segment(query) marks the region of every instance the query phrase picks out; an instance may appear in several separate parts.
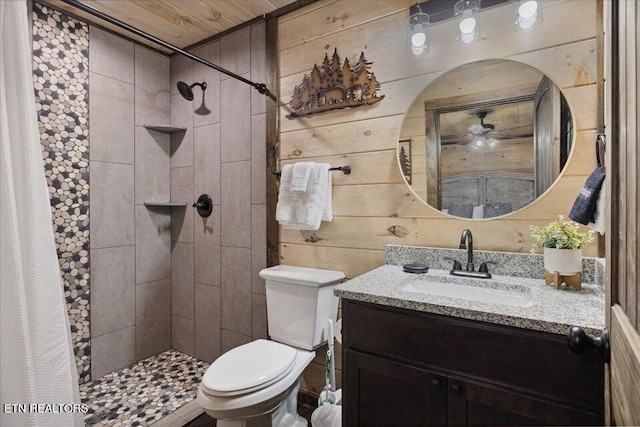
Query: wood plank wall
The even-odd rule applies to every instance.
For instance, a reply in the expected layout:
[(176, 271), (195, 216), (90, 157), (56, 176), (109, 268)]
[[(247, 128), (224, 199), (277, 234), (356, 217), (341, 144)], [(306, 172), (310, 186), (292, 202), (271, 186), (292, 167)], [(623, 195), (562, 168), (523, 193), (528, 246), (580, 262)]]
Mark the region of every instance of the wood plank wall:
[(620, 19), (618, 32), (619, 50), (619, 92), (617, 93), (619, 130), (614, 140), (618, 145), (614, 153), (617, 157), (612, 165), (618, 173), (617, 201), (611, 215), (616, 215), (617, 223), (618, 247), (615, 256), (617, 263), (617, 301), (612, 301), (619, 303), (628, 317), (631, 324), (640, 332), (640, 298), (638, 294), (638, 284), (637, 263), (640, 259), (638, 232), (640, 211), (638, 177), (638, 164), (640, 156), (638, 148), (638, 138), (640, 131), (638, 116), (638, 83), (638, 27), (640, 8), (635, 2), (622, 2), (619, 7)]
[(606, 241), (607, 281), (606, 322), (611, 338), (611, 360), (605, 373), (606, 425), (640, 425), (640, 391), (637, 385), (640, 380), (640, 303), (637, 265), (640, 260), (640, 245), (637, 237), (640, 226), (640, 193), (638, 183), (638, 166), (640, 159), (637, 140), (640, 133), (640, 122), (638, 118), (638, 101), (640, 97), (640, 79), (638, 75), (638, 65), (640, 10), (636, 2), (605, 2), (607, 73), (606, 80), (607, 140), (606, 165), (608, 169), (607, 190), (612, 196), (608, 205), (608, 229), (611, 233)]
[[(349, 279), (384, 263), (384, 245), (391, 244), (456, 247), (462, 230), (469, 227), (473, 232), (477, 249), (528, 253), (533, 242), (529, 232), (529, 225), (544, 225), (561, 214), (567, 215), (586, 178), (595, 166), (594, 142), (597, 128), (598, 84), (597, 1), (593, 0), (556, 1), (544, 4), (544, 24), (530, 32), (513, 32), (513, 5), (509, 4), (481, 12), (478, 16), (481, 26), (481, 40), (470, 46), (459, 45), (455, 40), (456, 21), (446, 21), (430, 27), (430, 54), (420, 58), (409, 58), (406, 27), (409, 6), (416, 0), (322, 0), (278, 19), (279, 98), (281, 102), (278, 133), (280, 165), (298, 161), (328, 162), (335, 166), (351, 164), (353, 171), (349, 177), (335, 172), (333, 176), (334, 222), (324, 223), (316, 232), (280, 230), (280, 264), (343, 270)], [(469, 221), (446, 216), (417, 200), (403, 180), (396, 159), (396, 144), (405, 113), (424, 86), (445, 71), (467, 62), (490, 58), (506, 58), (526, 63), (544, 72), (562, 89), (574, 114), (577, 131), (574, 149), (566, 169), (554, 186), (532, 205), (503, 219)], [(353, 65), (363, 50), (381, 84), (381, 93), (387, 97), (376, 105), (333, 111), (290, 120), (285, 117), (294, 87), (315, 64), (321, 64), (325, 54), (331, 55), (336, 47), (342, 60), (346, 56)], [(323, 366), (315, 362), (305, 373), (307, 390), (319, 391), (323, 383)], [(598, 248), (593, 244), (584, 250), (584, 255), (595, 256)]]

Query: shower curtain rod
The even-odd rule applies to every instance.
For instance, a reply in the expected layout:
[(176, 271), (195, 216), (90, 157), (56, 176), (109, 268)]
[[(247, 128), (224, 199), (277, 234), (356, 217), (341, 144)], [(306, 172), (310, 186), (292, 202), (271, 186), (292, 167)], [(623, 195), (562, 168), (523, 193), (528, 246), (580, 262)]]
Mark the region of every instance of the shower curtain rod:
[(129, 25), (106, 14), (82, 3), (76, 0), (62, 0), (62, 2), (75, 7), (83, 11), (137, 35), (148, 40), (171, 50), (199, 63), (214, 69), (218, 71), (252, 86), (261, 94), (269, 96), (270, 92), (265, 84), (253, 82), (219, 66), (181, 49), (169, 43), (155, 37), (143, 31)]

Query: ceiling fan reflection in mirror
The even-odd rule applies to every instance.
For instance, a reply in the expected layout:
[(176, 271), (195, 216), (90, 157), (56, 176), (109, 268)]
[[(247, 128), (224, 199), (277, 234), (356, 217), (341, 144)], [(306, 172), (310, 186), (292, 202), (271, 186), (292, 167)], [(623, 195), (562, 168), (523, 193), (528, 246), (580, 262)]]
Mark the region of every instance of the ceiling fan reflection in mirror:
[(461, 134), (455, 134), (441, 135), (441, 145), (447, 145), (451, 144), (466, 145), (475, 142), (478, 146), (483, 145), (479, 142), (485, 142), (489, 140), (499, 141), (504, 140), (514, 140), (524, 138), (533, 138), (533, 131), (531, 125), (519, 126), (496, 130), (496, 125), (492, 123), (486, 123), (485, 120), (489, 114), (494, 113), (493, 109), (485, 109), (469, 112), (469, 116), (479, 119), (480, 123), (473, 124), (467, 127), (469, 133)]
[(474, 114), (480, 119), (480, 123), (472, 125), (467, 128), (473, 135), (485, 135), (496, 128), (494, 125), (489, 123), (484, 123), (484, 120), (488, 113), (488, 111), (479, 111)]

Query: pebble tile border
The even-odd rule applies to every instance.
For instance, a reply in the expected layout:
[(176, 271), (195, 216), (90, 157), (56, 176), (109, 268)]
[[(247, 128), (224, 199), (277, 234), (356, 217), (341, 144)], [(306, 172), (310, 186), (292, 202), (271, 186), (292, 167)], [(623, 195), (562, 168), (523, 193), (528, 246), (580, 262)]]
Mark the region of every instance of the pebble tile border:
[(64, 282), (64, 290), (71, 327), (73, 343), (80, 383), (90, 381), (89, 246), (89, 130), (88, 122), (89, 38), (87, 25), (48, 7), (34, 2), (32, 36), (34, 86), (45, 169), (51, 204), (54, 233), (60, 266)]
[(209, 364), (174, 350), (170, 350), (141, 361), (130, 367), (109, 374), (97, 380), (81, 385), (80, 392), (82, 401), (90, 407), (85, 417), (85, 425), (132, 426), (148, 426), (195, 399), (198, 386)]

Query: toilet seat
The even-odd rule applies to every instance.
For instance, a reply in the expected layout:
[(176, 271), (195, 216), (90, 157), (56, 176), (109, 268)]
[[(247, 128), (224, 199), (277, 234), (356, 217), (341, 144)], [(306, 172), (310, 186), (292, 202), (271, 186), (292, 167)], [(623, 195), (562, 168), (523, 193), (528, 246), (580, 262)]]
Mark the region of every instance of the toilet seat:
[(260, 339), (232, 349), (213, 362), (204, 374), (201, 384), (204, 392), (212, 396), (223, 397), (228, 397), (251, 393), (269, 386), (277, 382), (290, 373), (296, 361), (296, 349), (276, 342)]
[(309, 365), (315, 356), (315, 352), (295, 349), (296, 357), (292, 369), (280, 380), (253, 392), (234, 396), (215, 396), (206, 391), (201, 381), (196, 397), (200, 406), (212, 417), (218, 420), (236, 420), (268, 413), (281, 405), (288, 394), (299, 387), (300, 377), (305, 368)]

